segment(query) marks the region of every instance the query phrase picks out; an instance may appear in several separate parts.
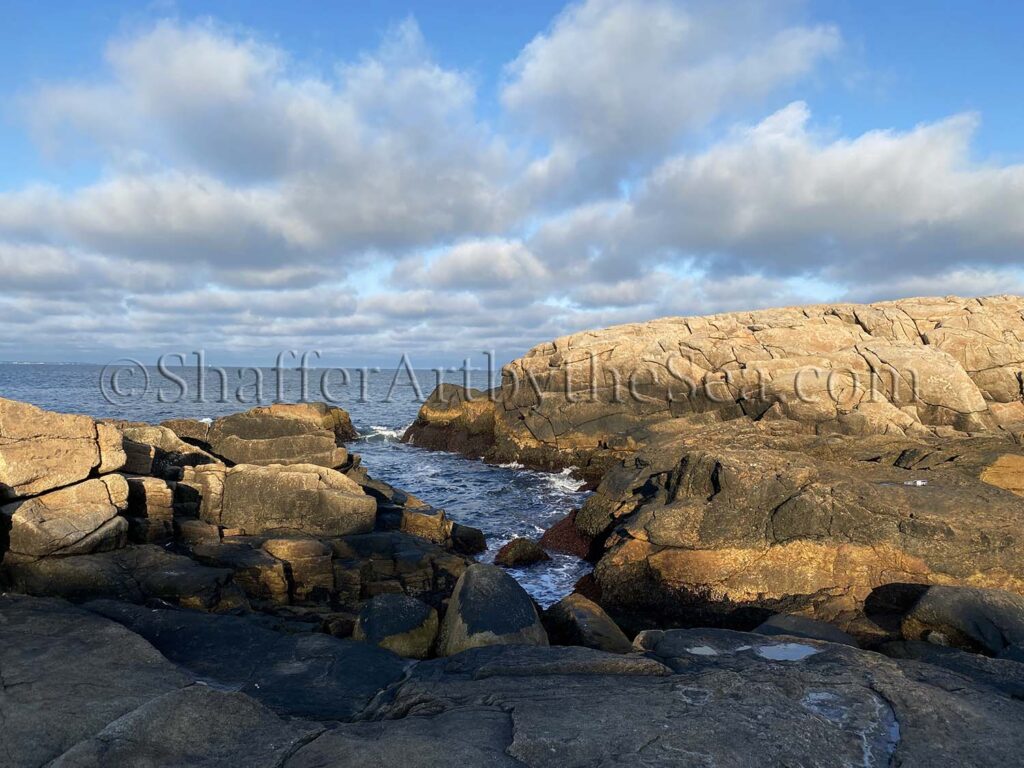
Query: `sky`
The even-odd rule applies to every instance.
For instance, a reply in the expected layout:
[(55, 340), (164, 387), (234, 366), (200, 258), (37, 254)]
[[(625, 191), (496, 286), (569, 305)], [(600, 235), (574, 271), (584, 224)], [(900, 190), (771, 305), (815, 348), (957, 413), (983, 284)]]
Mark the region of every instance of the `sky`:
[(206, 350), (211, 363), (271, 365), (281, 350), (318, 350), (326, 364), (391, 364), (404, 354), (417, 366), (449, 365), (491, 349), (503, 361), (567, 332), (653, 318), (819, 302), (870, 301), (921, 295), (1024, 293), (1024, 3), (969, 2), (589, 0), (565, 5), (545, 2), (245, 2), (69, 3), (5, 0), (0, 18), (0, 360), (105, 362), (123, 354), (154, 362), (160, 354)]

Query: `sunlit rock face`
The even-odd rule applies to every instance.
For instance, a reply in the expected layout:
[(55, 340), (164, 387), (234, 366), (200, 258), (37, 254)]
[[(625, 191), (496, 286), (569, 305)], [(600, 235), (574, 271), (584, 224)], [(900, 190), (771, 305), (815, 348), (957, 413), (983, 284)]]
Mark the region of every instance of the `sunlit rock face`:
[(628, 452), (638, 447), (637, 429), (675, 417), (701, 415), (695, 425), (733, 419), (793, 421), (807, 434), (899, 434), (913, 437), (983, 432), (1020, 433), (1024, 426), (1022, 371), (1024, 367), (1024, 297), (1005, 296), (979, 299), (923, 298), (864, 305), (836, 304), (662, 319), (573, 334), (538, 346), (504, 368), (501, 388), (485, 393), (443, 385), (425, 405), (406, 437), (416, 444), (544, 466), (594, 466), (599, 475), (606, 452)]

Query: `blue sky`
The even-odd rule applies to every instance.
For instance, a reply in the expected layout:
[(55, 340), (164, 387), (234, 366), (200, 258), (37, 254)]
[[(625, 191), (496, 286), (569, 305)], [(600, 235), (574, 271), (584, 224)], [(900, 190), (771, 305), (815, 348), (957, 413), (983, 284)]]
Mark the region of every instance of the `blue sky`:
[(687, 2), (683, 0), (484, 3), (158, 2), (153, 4), (24, 2), (5, 3), (0, 30), (0, 264), (11, 281), (1, 300), (0, 359), (98, 360), (115, 353), (156, 354), (182, 341), (220, 351), (226, 362), (258, 362), (281, 345), (331, 349), (348, 361), (368, 362), (409, 352), (430, 365), (494, 347), (507, 357), (562, 332), (649, 317), (818, 301), (887, 299), (909, 294), (1020, 291), (1024, 230), (1024, 82), (1024, 4), (953, 2)]

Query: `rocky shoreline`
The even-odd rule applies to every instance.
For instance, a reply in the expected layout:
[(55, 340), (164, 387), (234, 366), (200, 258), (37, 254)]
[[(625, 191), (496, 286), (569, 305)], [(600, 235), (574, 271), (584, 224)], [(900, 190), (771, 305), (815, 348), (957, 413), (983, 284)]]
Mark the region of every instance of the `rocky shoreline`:
[(538, 543), (510, 541), (496, 562), (523, 568), (557, 550), (592, 559), (596, 568), (571, 595), (543, 611), (502, 567), (474, 562), (485, 537), (404, 491), (377, 480), (348, 446), (357, 435), (346, 412), (321, 404), (275, 405), (206, 422), (177, 420), (152, 425), (61, 415), (0, 398), (0, 766), (201, 765), (287, 766), (442, 765), (1004, 766), (1019, 763), (1024, 715), (1024, 298), (929, 299), (678, 318), (579, 334), (538, 347), (506, 368), (501, 388), (488, 394), (444, 385), (429, 398), (405, 438), (418, 446), (546, 468), (577, 467), (596, 490)]

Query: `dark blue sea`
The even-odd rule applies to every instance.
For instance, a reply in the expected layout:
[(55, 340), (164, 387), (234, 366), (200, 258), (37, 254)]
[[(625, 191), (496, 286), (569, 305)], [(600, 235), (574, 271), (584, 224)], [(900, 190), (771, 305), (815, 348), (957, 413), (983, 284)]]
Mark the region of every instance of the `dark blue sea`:
[[(379, 371), (350, 369), (346, 375), (335, 369), (323, 380), (324, 371), (311, 369), (304, 376), (297, 370), (224, 368), (224, 375), (208, 369), (200, 378), (197, 367), (166, 368), (167, 375), (153, 367), (142, 370), (127, 364), (120, 368), (81, 364), (34, 364), (0, 363), (0, 396), (31, 403), (48, 410), (155, 423), (171, 418), (212, 419), (278, 400), (286, 402), (328, 400), (348, 411), (362, 437), (348, 448), (361, 454), (370, 475), (409, 491), (436, 507), (445, 509), (453, 520), (483, 529), (490, 545), (481, 559), (489, 562), (504, 543), (517, 536), (535, 538), (584, 500), (585, 494), (578, 490), (581, 485), (568, 471), (556, 474), (534, 472), (518, 466), (492, 466), (449, 453), (428, 451), (398, 442), (402, 434), (416, 416), (422, 397), (428, 396), (437, 382), (436, 372), (398, 368)], [(552, 553), (553, 561), (510, 571), (541, 605), (551, 604), (570, 592), (573, 585), (590, 567), (574, 557)], [(485, 390), (493, 380), (484, 370), (468, 373), (470, 385)], [(464, 372), (443, 373), (443, 381), (465, 384)], [(257, 379), (262, 376), (262, 397), (257, 399)]]

